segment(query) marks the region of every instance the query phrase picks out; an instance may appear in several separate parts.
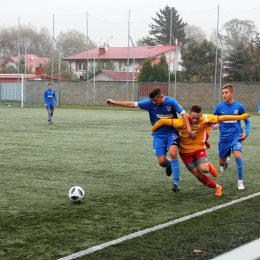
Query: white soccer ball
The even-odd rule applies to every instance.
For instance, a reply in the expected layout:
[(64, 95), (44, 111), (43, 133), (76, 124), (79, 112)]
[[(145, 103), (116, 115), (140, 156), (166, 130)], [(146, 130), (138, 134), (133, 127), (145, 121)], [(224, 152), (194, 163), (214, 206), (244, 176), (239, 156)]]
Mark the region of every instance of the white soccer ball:
[(75, 202), (79, 202), (83, 200), (85, 195), (85, 191), (79, 186), (74, 186), (69, 190), (68, 197), (69, 197), (71, 201)]

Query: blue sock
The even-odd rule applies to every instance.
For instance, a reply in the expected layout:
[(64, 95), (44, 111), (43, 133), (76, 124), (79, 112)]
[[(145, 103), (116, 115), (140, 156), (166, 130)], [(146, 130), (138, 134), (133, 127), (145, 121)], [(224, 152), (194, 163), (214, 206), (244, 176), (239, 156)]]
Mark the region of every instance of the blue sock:
[(51, 117), (51, 113), (48, 113), (48, 119), (51, 120), (52, 118)]
[(237, 174), (238, 176), (238, 180), (243, 180), (244, 170), (244, 163), (242, 158), (237, 158), (235, 159), (236, 163)]
[(180, 170), (180, 165), (178, 159), (174, 160), (172, 160), (171, 163), (172, 173), (173, 179), (173, 183), (178, 185), (179, 184)]

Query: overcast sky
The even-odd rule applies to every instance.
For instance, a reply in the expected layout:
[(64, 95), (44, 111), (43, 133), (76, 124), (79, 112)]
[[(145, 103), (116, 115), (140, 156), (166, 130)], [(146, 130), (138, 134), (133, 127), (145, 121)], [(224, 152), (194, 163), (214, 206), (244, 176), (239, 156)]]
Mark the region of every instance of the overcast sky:
[[(219, 30), (225, 22), (235, 18), (242, 20), (252, 20), (260, 31), (260, 0), (238, 0), (234, 1), (228, 0), (185, 0), (181, 1), (165, 0), (41, 0), (0, 0), (0, 26), (7, 26), (13, 25), (17, 26), (19, 17), (20, 24), (31, 24), (37, 27), (43, 26), (49, 28), (56, 38), (59, 31), (65, 31), (68, 29), (76, 29), (88, 35), (93, 42), (100, 43), (109, 41), (109, 46), (127, 46), (128, 42), (128, 31), (134, 43), (139, 39), (148, 35), (149, 28), (148, 24), (153, 23), (150, 17), (156, 17), (156, 12), (168, 5), (175, 8), (183, 21), (191, 25), (195, 25), (199, 27), (209, 35), (217, 26), (217, 22), (219, 19)], [(219, 16), (218, 13), (218, 5), (219, 7)]]

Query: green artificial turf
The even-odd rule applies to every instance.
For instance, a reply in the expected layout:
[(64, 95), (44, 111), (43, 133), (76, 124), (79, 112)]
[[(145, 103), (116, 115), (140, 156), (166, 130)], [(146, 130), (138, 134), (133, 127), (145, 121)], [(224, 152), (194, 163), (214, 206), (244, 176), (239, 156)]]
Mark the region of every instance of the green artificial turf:
[[(81, 109), (72, 109), (56, 108), (54, 116), (54, 125), (49, 125), (47, 121), (47, 111), (43, 108), (26, 108), (0, 107), (0, 169), (1, 173), (0, 192), (0, 259), (8, 260), (35, 259), (57, 259), (118, 238), (123, 236), (173, 220), (258, 192), (260, 183), (258, 158), (259, 150), (259, 116), (251, 116), (251, 134), (244, 143), (245, 181), (246, 190), (240, 191), (236, 189), (236, 178), (235, 163), (233, 157), (226, 173), (219, 176), (216, 180), (224, 187), (223, 196), (219, 198), (214, 196), (214, 190), (204, 186), (181, 165), (180, 193), (172, 193), (172, 178), (165, 175), (165, 170), (159, 166), (153, 153), (150, 126), (147, 113), (141, 110)], [(83, 259), (209, 259), (259, 237), (259, 196), (251, 199), (216, 211), (122, 243), (82, 257)], [(83, 203), (73, 204), (67, 196), (69, 189), (75, 185), (80, 185), (86, 193)], [(209, 159), (216, 167), (218, 164), (217, 146), (218, 138), (218, 131), (212, 131), (210, 139), (211, 148), (208, 152)], [(201, 249), (202, 253), (194, 253), (193, 249)]]

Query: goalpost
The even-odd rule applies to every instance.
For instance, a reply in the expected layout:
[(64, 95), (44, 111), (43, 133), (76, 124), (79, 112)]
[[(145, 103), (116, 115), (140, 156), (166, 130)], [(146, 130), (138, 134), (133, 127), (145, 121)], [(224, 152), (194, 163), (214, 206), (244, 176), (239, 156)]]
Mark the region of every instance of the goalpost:
[(25, 78), (24, 74), (1, 74), (0, 89), (0, 101), (3, 102), (11, 102), (15, 101), (17, 102), (21, 101), (21, 106), (23, 109), (24, 105), (24, 101), (25, 97), (24, 92), (24, 86)]

